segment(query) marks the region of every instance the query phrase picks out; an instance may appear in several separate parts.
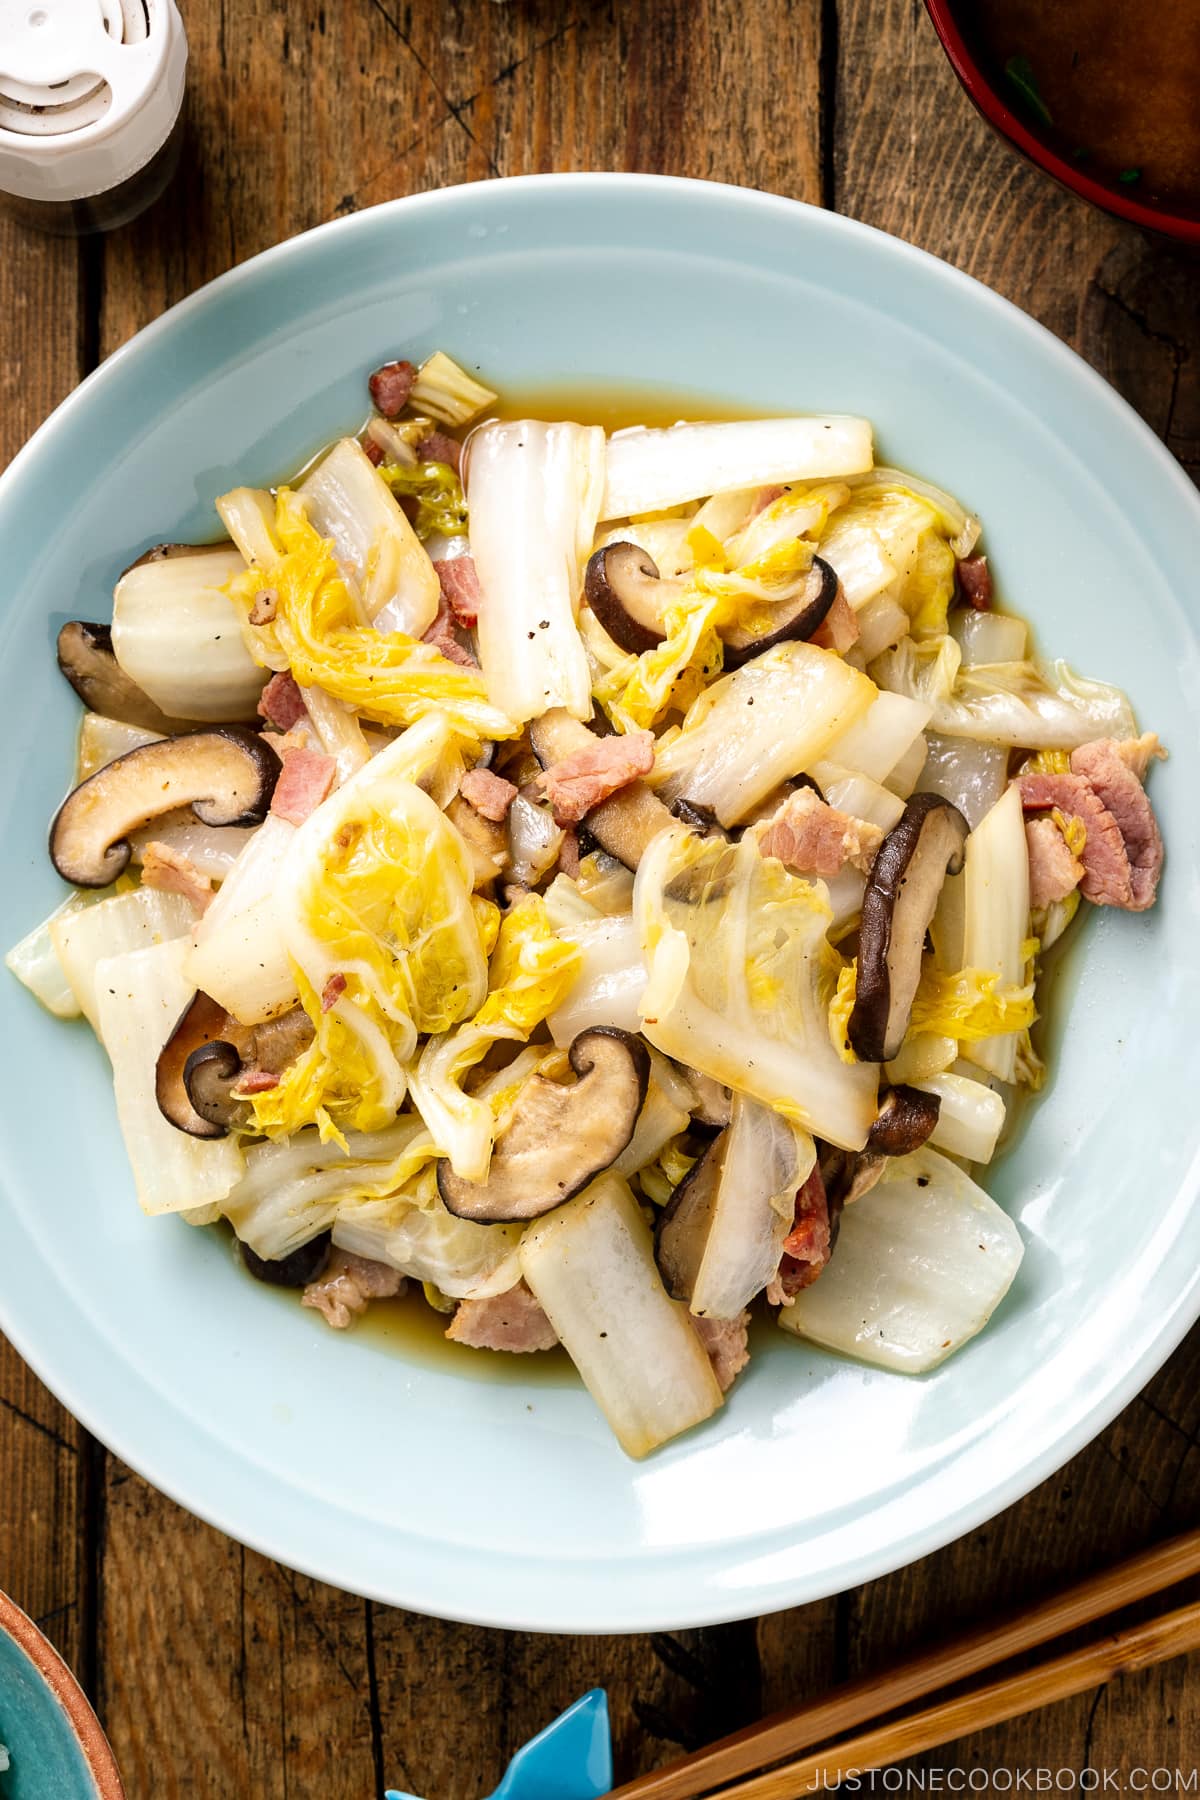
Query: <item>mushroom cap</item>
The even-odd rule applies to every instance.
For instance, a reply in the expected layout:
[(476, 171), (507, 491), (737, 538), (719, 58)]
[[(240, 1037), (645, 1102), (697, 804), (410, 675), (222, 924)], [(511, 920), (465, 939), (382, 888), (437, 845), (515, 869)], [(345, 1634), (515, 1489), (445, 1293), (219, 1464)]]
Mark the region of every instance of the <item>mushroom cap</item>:
[(897, 1054), (906, 1032), (919, 979), (926, 934), (946, 877), (961, 870), (970, 826), (956, 807), (940, 795), (923, 792), (911, 796), (900, 819), (883, 840), (866, 883), (861, 914), (856, 1002), (847, 1025), (850, 1044), (861, 1061), (888, 1061)]
[(633, 542), (624, 541), (599, 548), (590, 558), (585, 573), (584, 592), (590, 608), (606, 632), (620, 648), (635, 656), (660, 644), (666, 635), (662, 621), (662, 609), (670, 594), (677, 591), (677, 584), (662, 581), (658, 567), (649, 553)]
[(727, 1128), (709, 1144), (699, 1159), (677, 1185), (656, 1224), (656, 1258), (666, 1290), (673, 1299), (688, 1302), (692, 1299), (716, 1211), (729, 1135)]
[[(198, 990), (184, 1010), (159, 1054), (155, 1074), (155, 1095), (160, 1110), (170, 1123), (191, 1136), (204, 1139), (220, 1138), (226, 1135), (230, 1121), (221, 1121), (195, 1106), (188, 1071), (196, 1056), (211, 1046), (226, 1025), (226, 1010), (208, 995)], [(230, 1044), (216, 1046), (231, 1052), (238, 1069), (241, 1061)]]
[(645, 1098), (649, 1074), (649, 1055), (638, 1037), (614, 1027), (593, 1027), (579, 1034), (570, 1045), (569, 1064), (577, 1079), (572, 1085), (561, 1085), (534, 1074), (518, 1093), (508, 1125), (495, 1141), (488, 1176), (480, 1182), (456, 1177), (447, 1159), (437, 1163), (438, 1188), (449, 1212), (482, 1224), (534, 1219), (569, 1200), (618, 1157), (631, 1138)]
[(267, 813), (281, 765), (275, 751), (257, 734), (242, 727), (226, 725), (185, 733), (141, 746), (114, 760), (77, 787), (62, 805), (50, 829), (50, 856), (59, 874), (79, 887), (106, 887), (120, 875), (130, 861), (129, 833), (161, 814), (189, 805), (199, 822), (212, 826), (261, 824)]
[(831, 609), (838, 593), (839, 579), (835, 570), (819, 556), (814, 555), (807, 579), (795, 594), (775, 607), (776, 621), (766, 633), (753, 634), (740, 627), (730, 627), (721, 633), (724, 649), (724, 664), (727, 669), (735, 669), (779, 643), (791, 640), (807, 640), (819, 628)]
[(109, 625), (73, 619), (62, 626), (57, 637), (57, 660), (61, 672), (89, 710), (141, 729), (168, 735), (195, 728), (194, 722), (168, 717), (121, 668), (114, 654), (111, 630)]
[(869, 1131), (866, 1146), (867, 1153), (878, 1153), (888, 1156), (899, 1156), (911, 1153), (923, 1145), (937, 1126), (941, 1103), (939, 1095), (905, 1084), (898, 1084), (880, 1089), (877, 1116)]
[(329, 1257), (331, 1249), (331, 1233), (325, 1230), (281, 1259), (268, 1259), (260, 1257), (246, 1243), (239, 1241), (239, 1248), (243, 1262), (249, 1273), (257, 1279), (272, 1285), (293, 1288), (303, 1288), (319, 1276)]
[(223, 1136), (234, 1126), (247, 1121), (249, 1114), (247, 1103), (232, 1094), (233, 1086), (243, 1072), (243, 1061), (235, 1045), (225, 1039), (215, 1038), (194, 1048), (187, 1057), (183, 1072), (183, 1083), (190, 1104), (197, 1116), (211, 1127), (211, 1135)]

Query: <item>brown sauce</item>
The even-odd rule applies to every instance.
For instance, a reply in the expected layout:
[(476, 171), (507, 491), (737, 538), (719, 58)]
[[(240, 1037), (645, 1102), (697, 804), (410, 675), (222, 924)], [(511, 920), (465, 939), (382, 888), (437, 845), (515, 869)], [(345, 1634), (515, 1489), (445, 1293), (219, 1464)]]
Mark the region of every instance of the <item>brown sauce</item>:
[(1147, 205), (1200, 216), (1200, 0), (1160, 0), (1148, 8), (1113, 0), (964, 0), (959, 17), (962, 29), (1001, 98), (1020, 119), (1062, 157), (1094, 178)]

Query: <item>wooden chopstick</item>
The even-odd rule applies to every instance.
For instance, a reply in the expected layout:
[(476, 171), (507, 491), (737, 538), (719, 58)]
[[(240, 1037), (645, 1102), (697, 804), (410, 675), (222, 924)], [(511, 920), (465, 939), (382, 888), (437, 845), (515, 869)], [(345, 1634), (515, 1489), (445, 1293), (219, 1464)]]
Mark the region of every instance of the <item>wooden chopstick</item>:
[(1200, 1601), (1078, 1649), (873, 1729), (767, 1773), (719, 1790), (712, 1800), (792, 1800), (836, 1784), (847, 1775), (895, 1763), (978, 1730), (1097, 1687), (1116, 1674), (1136, 1670), (1200, 1647)]
[(1084, 1580), (1000, 1624), (990, 1623), (944, 1645), (940, 1645), (886, 1673), (868, 1675), (803, 1705), (782, 1711), (614, 1790), (609, 1800), (687, 1800), (786, 1759), (947, 1686), (984, 1671), (1200, 1572), (1200, 1531), (1193, 1531), (1154, 1547)]

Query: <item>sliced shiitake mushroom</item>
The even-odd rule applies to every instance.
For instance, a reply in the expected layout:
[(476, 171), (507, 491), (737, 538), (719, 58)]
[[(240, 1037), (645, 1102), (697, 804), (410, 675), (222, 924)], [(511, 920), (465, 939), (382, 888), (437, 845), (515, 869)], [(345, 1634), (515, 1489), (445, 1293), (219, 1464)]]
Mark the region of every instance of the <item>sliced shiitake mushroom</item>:
[(633, 542), (623, 541), (600, 548), (592, 554), (585, 573), (584, 592), (590, 608), (605, 631), (621, 649), (637, 656), (664, 640), (663, 609), (669, 597), (678, 590), (678, 584), (663, 581), (658, 567), (649, 553)]
[(281, 1259), (266, 1259), (259, 1256), (246, 1243), (239, 1241), (239, 1248), (243, 1262), (249, 1273), (257, 1279), (272, 1285), (293, 1288), (303, 1288), (318, 1277), (328, 1261), (331, 1249), (331, 1233), (325, 1230)]
[(202, 825), (257, 825), (265, 818), (281, 765), (277, 754), (258, 735), (241, 727), (226, 725), (166, 738), (140, 747), (116, 759), (76, 788), (62, 805), (50, 830), (50, 853), (56, 869), (67, 880), (81, 887), (106, 887), (120, 875), (130, 860), (129, 834), (159, 815), (188, 805)]
[(897, 1084), (880, 1089), (876, 1119), (869, 1130), (866, 1147), (867, 1152), (893, 1156), (908, 1154), (923, 1146), (938, 1124), (941, 1101), (939, 1095), (905, 1084)]
[(238, 1097), (232, 1090), (244, 1071), (243, 1059), (234, 1044), (224, 1039), (215, 1038), (190, 1051), (184, 1066), (183, 1083), (189, 1103), (194, 1113), (208, 1128), (206, 1133), (196, 1135), (225, 1136), (231, 1128), (249, 1123), (250, 1109), (245, 1099)]
[(732, 1114), (732, 1095), (730, 1089), (708, 1075), (689, 1069), (687, 1073), (687, 1078), (696, 1096), (696, 1103), (691, 1110), (692, 1127), (710, 1134), (724, 1129), (730, 1122)]
[[(225, 1026), (227, 1015), (225, 1009), (204, 992), (197, 992), (184, 1011), (159, 1055), (156, 1067), (155, 1092), (160, 1110), (170, 1123), (190, 1135), (200, 1138), (218, 1138), (226, 1134), (229, 1122), (215, 1119), (195, 1106), (186, 1074), (196, 1056), (209, 1048)], [(240, 1070), (240, 1058), (230, 1044), (216, 1046), (232, 1053), (235, 1065)]]
[(729, 1136), (727, 1129), (710, 1143), (704, 1153), (678, 1184), (658, 1219), (656, 1230), (656, 1257), (664, 1285), (672, 1298), (690, 1303), (705, 1253), (718, 1199)]
[(731, 627), (721, 633), (724, 646), (724, 665), (726, 669), (736, 669), (780, 642), (809, 639), (823, 622), (837, 597), (839, 581), (836, 571), (819, 556), (814, 556), (807, 578), (796, 594), (778, 603), (773, 610), (771, 623), (765, 631), (755, 634), (742, 627)]
[(509, 1124), (495, 1142), (486, 1180), (468, 1181), (455, 1175), (448, 1160), (437, 1162), (438, 1188), (446, 1208), (456, 1216), (484, 1223), (533, 1219), (569, 1200), (618, 1157), (631, 1138), (645, 1097), (649, 1073), (649, 1056), (638, 1038), (614, 1027), (595, 1027), (578, 1034), (570, 1047), (569, 1062), (577, 1081), (563, 1086), (534, 1074), (518, 1092)]
[(105, 624), (74, 620), (63, 625), (57, 638), (57, 660), (61, 672), (90, 711), (144, 730), (170, 735), (194, 728), (195, 722), (176, 719), (165, 714), (120, 667), (113, 651), (111, 628)]
[[(586, 827), (599, 844), (628, 868), (635, 870), (650, 841), (673, 822), (669, 810), (641, 780), (629, 784), (586, 814)], [(540, 765), (544, 768), (596, 743), (596, 733), (561, 709), (555, 707), (530, 724), (530, 742)]]
[(925, 937), (947, 875), (961, 871), (970, 826), (955, 806), (940, 795), (922, 792), (911, 796), (899, 821), (883, 840), (866, 883), (861, 914), (856, 1001), (848, 1022), (849, 1042), (861, 1061), (884, 1061), (896, 1057), (904, 1038), (920, 976)]

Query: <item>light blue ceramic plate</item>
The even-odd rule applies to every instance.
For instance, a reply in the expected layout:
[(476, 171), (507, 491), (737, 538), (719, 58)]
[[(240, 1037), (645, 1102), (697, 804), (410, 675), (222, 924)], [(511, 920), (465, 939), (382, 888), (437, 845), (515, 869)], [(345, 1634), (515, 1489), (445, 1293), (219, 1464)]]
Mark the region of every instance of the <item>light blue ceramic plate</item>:
[(55, 1025), (14, 982), (0, 983), (0, 1323), (59, 1396), (120, 1455), (201, 1516), (296, 1568), (383, 1600), (472, 1621), (559, 1630), (643, 1629), (746, 1616), (841, 1590), (936, 1548), (1017, 1498), (1089, 1440), (1145, 1382), (1200, 1311), (1195, 1024), (1200, 1008), (1197, 707), (1200, 681), (1194, 614), (1200, 503), (1177, 467), (1131, 410), (1053, 338), (967, 277), (850, 221), (750, 192), (637, 177), (570, 176), (483, 184), (397, 203), (331, 224), (258, 258), (175, 309), (104, 366), (57, 412), (0, 482), (3, 844), (0, 937), (19, 937), (61, 894), (43, 851), (44, 826), (69, 780), (77, 706), (53, 664), (54, 631), (68, 615), (106, 617), (114, 574), (149, 542), (215, 534), (212, 498), (234, 482), (266, 483), (363, 415), (363, 373), (386, 356), (445, 347), (503, 387), (572, 380), (673, 385), (757, 409), (853, 410), (873, 417), (885, 456), (947, 485), (981, 513), (1005, 596), (1036, 621), (1040, 642), (1092, 674), (1122, 681), (1173, 754), (1152, 779), (1170, 850), (1163, 902), (1151, 915), (1098, 915), (1076, 951), (1050, 1086), (992, 1185), (1028, 1244), (1020, 1279), (989, 1330), (935, 1375), (914, 1382), (780, 1342), (758, 1358), (719, 1419), (638, 1466), (626, 1461), (582, 1390), (471, 1378), (403, 1359), (369, 1336), (344, 1339), (233, 1274), (221, 1238), (138, 1214), (118, 1137), (103, 1057), (85, 1032)]

